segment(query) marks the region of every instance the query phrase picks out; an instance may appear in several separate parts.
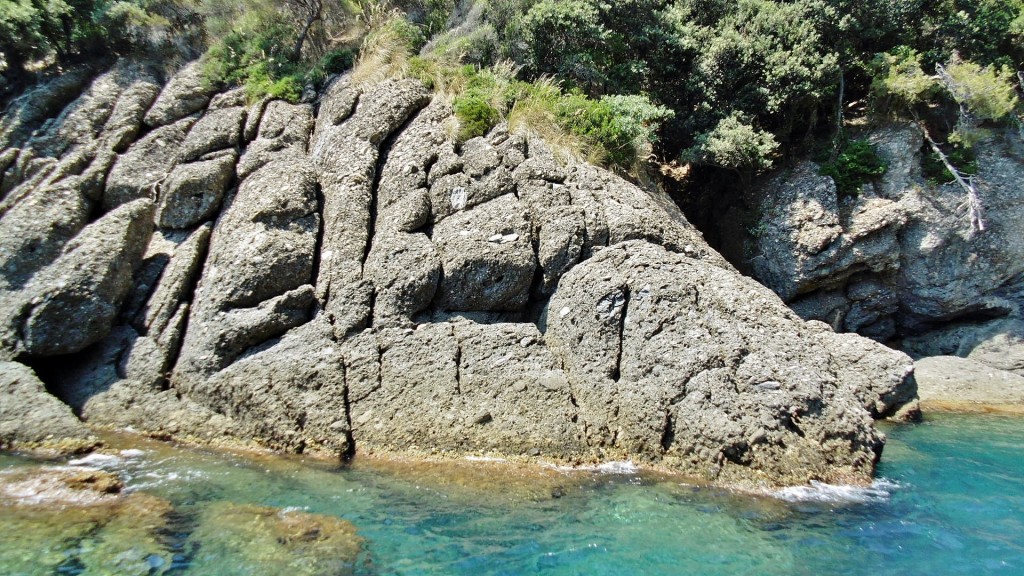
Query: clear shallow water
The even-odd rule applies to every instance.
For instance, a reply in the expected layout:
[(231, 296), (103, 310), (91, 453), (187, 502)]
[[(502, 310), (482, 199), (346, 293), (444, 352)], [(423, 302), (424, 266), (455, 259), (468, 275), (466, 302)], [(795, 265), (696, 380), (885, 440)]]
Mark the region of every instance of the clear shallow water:
[[(993, 416), (939, 415), (919, 425), (892, 426), (879, 475), (884, 479), (869, 490), (818, 489), (786, 492), (775, 498), (746, 496), (681, 484), (677, 479), (639, 474), (521, 473), (509, 466), (481, 463), (472, 466), (376, 464), (337, 470), (323, 463), (268, 458), (256, 460), (148, 444), (113, 459), (94, 459), (88, 464), (121, 473), (130, 490), (157, 495), (174, 503), (180, 523), (167, 545), (184, 552), (172, 564), (152, 568), (154, 574), (242, 574), (240, 559), (210, 547), (185, 550), (189, 521), (216, 500), (288, 508), (341, 517), (353, 523), (366, 542), (356, 570), (360, 574), (468, 574), (474, 576), (516, 574), (809, 574), (1024, 574), (1024, 419)], [(80, 539), (50, 544), (69, 559), (84, 545)], [(0, 560), (5, 548), (22, 545), (9, 531), (0, 530)], [(31, 464), (15, 457), (0, 456), (0, 469)], [(59, 570), (38, 573), (81, 573), (74, 562), (65, 562)]]

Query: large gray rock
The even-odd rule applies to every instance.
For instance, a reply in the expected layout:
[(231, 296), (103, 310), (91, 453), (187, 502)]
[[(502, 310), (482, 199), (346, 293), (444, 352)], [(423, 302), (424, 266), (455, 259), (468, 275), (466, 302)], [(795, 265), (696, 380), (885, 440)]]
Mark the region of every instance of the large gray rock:
[(92, 77), (95, 72), (85, 67), (78, 67), (44, 82), (11, 102), (0, 119), (0, 149), (19, 145), (28, 139), (36, 128), (47, 119), (57, 115), (70, 102), (79, 96), (83, 87)]
[(444, 310), (506, 311), (519, 309), (526, 305), (537, 264), (530, 239), (530, 227), (527, 209), (511, 194), (448, 217), (434, 226), (432, 238), (440, 255), (443, 272), (437, 305)]
[(258, 123), (258, 134), (247, 147), (238, 164), (237, 171), (240, 178), (245, 178), (270, 161), (304, 156), (312, 130), (314, 118), (312, 106), (305, 104), (294, 105), (280, 100), (268, 102)]
[(572, 459), (585, 452), (566, 375), (557, 360), (545, 347), (543, 337), (533, 324), (481, 324), (462, 322), (423, 324), (415, 330), (386, 330), (353, 338), (346, 350), (346, 365), (354, 440), (358, 450), (375, 451), (469, 452), (478, 454), (543, 455), (550, 458)]
[(441, 261), (436, 249), (427, 236), (421, 233), (390, 232), (378, 234), (368, 256), (363, 272), (366, 278), (373, 282), (375, 294), (373, 317), (373, 326), (378, 327), (409, 324), (414, 315), (426, 309), (433, 301), (442, 273)]
[(216, 92), (215, 88), (204, 80), (201, 62), (197, 60), (186, 65), (174, 75), (163, 89), (144, 117), (145, 123), (153, 128), (172, 123), (184, 117), (204, 109), (210, 101), (211, 96)]
[(189, 391), (189, 398), (219, 413), (227, 414), (245, 432), (244, 436), (258, 439), (263, 445), (282, 450), (346, 455), (354, 448), (350, 442), (345, 386), (345, 371), (340, 347), (333, 341), (331, 327), (324, 322), (316, 321), (301, 326), (265, 348), (254, 351), (206, 380), (198, 381)]
[(209, 153), (227, 149), (233, 149), (240, 144), (246, 111), (244, 107), (238, 106), (209, 110), (192, 125), (187, 136), (182, 143), (179, 157), (181, 161), (191, 162), (198, 159)]
[(88, 89), (76, 100), (64, 108), (60, 115), (48, 122), (27, 145), (42, 156), (60, 157), (73, 148), (87, 145), (101, 138), (106, 139), (108, 147), (120, 150), (135, 137), (141, 126), (143, 114), (156, 97), (159, 89), (155, 75), (144, 66), (134, 62), (120, 61), (110, 70), (96, 78)]
[[(745, 487), (820, 480), (866, 482), (882, 443), (870, 420), (916, 409), (909, 359), (861, 337), (836, 335), (824, 324), (802, 322), (765, 289), (742, 277), (701, 239), (664, 192), (640, 188), (603, 170), (560, 160), (543, 142), (498, 128), (458, 146), (448, 137), (452, 106), (411, 79), (356, 86), (344, 77), (331, 83), (316, 106), (267, 101), (246, 107), (240, 90), (213, 97), (201, 87), (195, 65), (170, 83), (146, 115), (154, 130), (130, 144), (146, 90), (127, 87), (94, 141), (53, 159), (30, 149), (1, 156), (11, 190), (0, 202), (0, 227), (17, 237), (1, 241), (9, 256), (3, 307), (3, 358), (74, 353), (41, 373), (48, 387), (92, 424), (216, 443), (251, 442), (281, 450), (339, 455), (368, 452), (533, 457), (574, 464), (626, 458)], [(896, 313), (893, 286), (860, 269), (835, 289), (838, 327), (885, 331)], [(109, 212), (86, 227), (98, 209)]]
[(69, 186), (65, 184), (38, 187), (10, 208), (0, 219), (0, 290), (18, 290), (37, 272), (49, 264), (59, 255), (65, 244), (87, 225), (92, 205), (76, 186)]
[(186, 389), (210, 375), (226, 367), (246, 350), (307, 321), (313, 309), (314, 250), (320, 225), (313, 170), (305, 161), (286, 161), (270, 163), (245, 181), (216, 224), (210, 242), (209, 254), (196, 292), (182, 351), (176, 370), (178, 385)]
[(195, 118), (185, 118), (173, 124), (156, 129), (137, 141), (116, 161), (107, 179), (103, 200), (104, 208), (109, 210), (126, 202), (141, 198), (157, 199), (159, 187), (173, 170), (178, 161), (182, 144)]
[(18, 294), (2, 305), (4, 321), (3, 342), (7, 353), (47, 356), (76, 352), (101, 339), (108, 333), (131, 286), (133, 273), (140, 262), (153, 230), (153, 204), (148, 200), (139, 200), (124, 205), (91, 224), (65, 246), (62, 255), (49, 266), (37, 274)]
[(919, 358), (931, 356), (956, 356), (970, 359), (976, 362), (1024, 376), (1024, 322), (1018, 318), (1007, 318), (987, 322), (955, 324), (901, 340), (901, 347), (914, 357)]
[(43, 384), (27, 366), (14, 362), (0, 362), (0, 434), (0, 449), (34, 450), (39, 449), (68, 453), (74, 453), (89, 450), (98, 444), (97, 440), (72, 412), (70, 408), (48, 393)]
[(756, 250), (748, 254), (754, 275), (795, 307), (804, 318), (824, 320), (838, 330), (854, 331), (884, 342), (896, 337), (913, 337), (951, 322), (966, 323), (1002, 316), (1018, 318), (1024, 291), (1024, 244), (1019, 228), (1024, 214), (1020, 184), (1023, 172), (1017, 133), (1009, 130), (977, 143), (979, 173), (975, 178), (985, 210), (986, 231), (973, 231), (963, 209), (965, 192), (954, 183), (939, 185), (927, 182), (921, 171), (922, 133), (914, 124), (899, 124), (878, 128), (864, 134), (889, 165), (886, 174), (862, 188), (855, 197), (839, 201), (830, 178), (817, 174), (817, 167), (809, 162), (770, 178), (755, 193), (760, 220), (753, 228)]
[(762, 216), (758, 225), (757, 248), (760, 254), (754, 261), (754, 270), (758, 278), (787, 301), (822, 287), (841, 285), (850, 275), (867, 270), (880, 274), (893, 271), (900, 266), (897, 232), (908, 220), (902, 204), (883, 198), (858, 197), (852, 202), (840, 202), (833, 182), (830, 177), (818, 175), (818, 167), (811, 163), (803, 163), (793, 170), (774, 177), (756, 193), (762, 200), (759, 212)]
[(989, 411), (1004, 411), (1024, 413), (1024, 377), (964, 358), (949, 356), (937, 356), (920, 359), (916, 362), (915, 369), (921, 402), (925, 409), (943, 409)]
[[(1024, 177), (1024, 164), (1009, 142), (997, 140), (978, 143), (978, 180), (987, 226), (985, 232), (973, 232), (962, 210), (965, 194), (955, 183), (927, 189), (907, 187), (903, 200), (912, 216), (901, 234), (900, 269), (894, 282), (899, 289), (902, 314), (899, 323), (907, 331), (917, 331), (929, 323), (973, 316), (1005, 314), (1017, 306), (1007, 300), (1020, 300), (1019, 296), (1024, 290), (1024, 237), (1020, 226), (1024, 219), (1024, 205), (1020, 183)], [(1009, 132), (1001, 137), (1007, 140), (1021, 138), (1015, 132)]]
[(209, 160), (177, 165), (160, 187), (160, 198), (156, 214), (157, 223), (161, 228), (188, 229), (215, 216), (219, 211), (224, 194), (234, 175), (236, 157), (233, 153)]
[[(589, 446), (601, 458), (629, 457), (663, 461), (676, 470), (719, 481), (736, 482), (801, 483), (811, 479), (864, 482), (870, 476), (884, 441), (871, 425), (872, 411), (891, 413), (915, 396), (909, 358), (867, 340), (834, 335), (822, 325), (808, 325), (786, 309), (774, 294), (751, 280), (708, 263), (681, 256), (645, 242), (631, 241), (609, 247), (564, 275), (548, 306), (546, 337), (565, 364)], [(873, 382), (873, 390), (858, 389), (862, 380)], [(882, 354), (884, 360), (863, 361), (873, 354)]]
[(336, 336), (340, 338), (367, 325), (372, 316), (372, 285), (362, 277), (363, 262), (370, 248), (375, 175), (382, 142), (429, 102), (429, 94), (420, 83), (408, 80), (384, 82), (361, 94), (344, 76), (332, 84), (321, 103), (321, 112), (311, 141), (310, 154), (316, 166), (323, 198), (323, 227), (321, 261), (316, 286), (317, 297), (334, 327)]

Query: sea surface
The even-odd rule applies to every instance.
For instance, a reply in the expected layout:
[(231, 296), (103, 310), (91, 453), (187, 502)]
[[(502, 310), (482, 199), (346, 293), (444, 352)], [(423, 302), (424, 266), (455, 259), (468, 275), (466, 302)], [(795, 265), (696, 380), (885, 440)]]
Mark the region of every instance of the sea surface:
[[(556, 469), (526, 470), (512, 465), (486, 461), (429, 464), (370, 462), (343, 467), (321, 461), (223, 454), (131, 439), (107, 456), (88, 456), (82, 464), (119, 473), (130, 490), (169, 501), (175, 511), (159, 542), (169, 553), (149, 557), (148, 574), (273, 574), (272, 562), (242, 548), (205, 545), (191, 536), (203, 511), (225, 501), (335, 516), (351, 522), (364, 542), (357, 560), (346, 568), (357, 574), (452, 575), (578, 574), (582, 575), (643, 574), (871, 575), (1024, 574), (1024, 417), (937, 414), (916, 425), (886, 425), (888, 439), (876, 484), (869, 489), (822, 485), (755, 496), (688, 484), (677, 478), (639, 472), (627, 463), (582, 473)], [(14, 525), (8, 509), (0, 510), (0, 574), (93, 574), (79, 556), (102, 548), (87, 531), (69, 537), (22, 514)], [(38, 462), (11, 455), (0, 455), (0, 470), (39, 466)], [(127, 554), (105, 539), (111, 554)]]

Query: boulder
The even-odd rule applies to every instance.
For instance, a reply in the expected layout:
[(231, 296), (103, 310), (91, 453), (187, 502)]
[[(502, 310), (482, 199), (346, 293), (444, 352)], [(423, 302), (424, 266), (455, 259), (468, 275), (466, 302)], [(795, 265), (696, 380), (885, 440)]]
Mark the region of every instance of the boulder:
[(189, 399), (214, 412), (228, 415), (243, 437), (258, 440), (263, 446), (291, 452), (310, 453), (340, 457), (350, 454), (354, 449), (349, 432), (344, 369), (341, 347), (331, 339), (332, 329), (326, 322), (314, 321), (292, 330), (280, 338), (252, 351), (222, 370), (205, 379), (195, 379), (185, 386), (175, 383), (179, 390), (187, 390)]
[(428, 237), (423, 233), (383, 232), (376, 236), (363, 270), (365, 277), (373, 282), (375, 295), (373, 315), (373, 325), (377, 327), (408, 324), (414, 315), (426, 309), (433, 300), (441, 277), (441, 261), (436, 250)]
[(321, 102), (321, 110), (311, 142), (310, 155), (316, 167), (323, 198), (323, 227), (321, 260), (316, 286), (317, 295), (339, 338), (364, 328), (372, 317), (372, 285), (362, 277), (363, 263), (371, 242), (374, 185), (380, 144), (430, 101), (429, 94), (419, 82), (408, 80), (383, 82), (362, 93), (350, 85), (348, 77), (341, 77), (330, 86)]
[(238, 164), (237, 170), (239, 177), (243, 179), (271, 161), (305, 156), (307, 146), (313, 126), (314, 118), (312, 106), (305, 104), (294, 105), (280, 100), (275, 100), (266, 104), (258, 124), (258, 132), (247, 147)]
[(64, 183), (37, 188), (11, 207), (0, 219), (0, 290), (19, 290), (39, 271), (54, 261), (60, 254), (65, 245), (86, 226), (93, 205), (81, 192), (78, 187)]
[(33, 356), (49, 356), (76, 352), (101, 339), (108, 333), (131, 286), (133, 273), (141, 261), (153, 229), (153, 203), (148, 200), (138, 200), (119, 207), (88, 226), (64, 247), (63, 253), (49, 266), (34, 276), (21, 292), (1, 309), (6, 322), (3, 339), (6, 350)]
[(922, 407), (926, 410), (937, 409), (951, 409), (961, 411), (998, 411), (1024, 413), (1024, 377), (964, 358), (949, 356), (937, 356), (919, 359), (914, 365)]
[(204, 109), (210, 101), (211, 96), (217, 91), (203, 78), (202, 63), (197, 60), (188, 64), (178, 71), (163, 88), (156, 100), (146, 113), (144, 120), (147, 126), (157, 127), (166, 125)]
[[(564, 362), (589, 446), (600, 458), (639, 458), (660, 461), (677, 470), (716, 481), (736, 482), (801, 483), (811, 480), (867, 482), (884, 441), (872, 426), (872, 411), (892, 412), (915, 396), (910, 359), (870, 341), (832, 334), (823, 324), (808, 325), (795, 316), (767, 288), (730, 271), (639, 240), (612, 245), (564, 275), (548, 305), (546, 339)], [(858, 388), (866, 379), (876, 387), (867, 391)], [(882, 360), (863, 361), (863, 357), (883, 353)]]
[(753, 264), (756, 276), (787, 302), (822, 287), (841, 285), (853, 274), (867, 270), (879, 274), (893, 271), (900, 266), (898, 232), (908, 219), (902, 204), (884, 198), (860, 197), (840, 203), (834, 183), (830, 177), (818, 175), (818, 167), (810, 162), (801, 164), (790, 172), (781, 173), (765, 183), (755, 195), (762, 200), (758, 210), (762, 217), (756, 227), (759, 232), (756, 241), (758, 255)]
[(233, 153), (209, 160), (177, 165), (160, 188), (160, 198), (156, 213), (157, 224), (162, 228), (187, 229), (212, 218), (218, 213), (225, 192), (234, 175), (236, 157)]
[(269, 164), (244, 181), (212, 231), (208, 258), (194, 296), (190, 320), (177, 370), (184, 383), (190, 373), (201, 379), (227, 366), (248, 348), (262, 343), (308, 320), (313, 306), (314, 251), (320, 226), (315, 188), (316, 182), (312, 168), (305, 161), (285, 160)]
[(76, 67), (37, 86), (12, 101), (0, 119), (0, 149), (21, 145), (32, 135), (32, 131), (47, 119), (59, 114), (62, 109), (80, 95), (83, 87), (91, 80), (95, 72), (86, 67)]
[(437, 305), (444, 310), (507, 311), (520, 309), (526, 305), (537, 264), (531, 241), (528, 211), (515, 196), (510, 194), (448, 217), (434, 226), (432, 237), (440, 256), (443, 272)]
[(207, 154), (227, 149), (233, 149), (241, 143), (242, 131), (245, 121), (245, 108), (240, 106), (212, 109), (201, 116), (191, 127), (185, 139), (182, 143), (179, 156), (180, 161), (187, 162), (195, 161)]
[(901, 347), (914, 357), (919, 358), (931, 356), (954, 356), (971, 359), (976, 362), (1001, 370), (1013, 372), (1024, 377), (1024, 321), (1013, 317), (993, 320), (987, 322), (954, 324), (901, 340)]
[(173, 124), (156, 129), (131, 145), (129, 149), (117, 159), (107, 178), (103, 199), (104, 209), (109, 210), (127, 202), (141, 198), (157, 199), (159, 186), (164, 182), (177, 164), (181, 148), (189, 129), (195, 120), (191, 118), (185, 118)]
[(69, 407), (47, 392), (44, 385), (30, 368), (15, 362), (0, 362), (0, 448), (6, 449), (55, 451), (61, 453), (75, 453), (87, 451), (97, 445), (98, 441), (73, 413)]
[(73, 148), (87, 145), (101, 138), (107, 140), (107, 147), (120, 150), (135, 137), (141, 127), (142, 116), (153, 101), (159, 89), (155, 75), (144, 66), (134, 62), (120, 61), (108, 71), (94, 79), (91, 86), (32, 138), (28, 146), (42, 156), (60, 157)]
[(838, 199), (831, 178), (818, 175), (818, 167), (809, 161), (771, 177), (752, 194), (760, 220), (752, 227), (756, 249), (747, 254), (754, 276), (792, 304), (804, 318), (822, 320), (839, 330), (854, 331), (881, 341), (902, 337), (913, 337), (950, 323), (978, 323), (976, 318), (1018, 317), (1023, 291), (1024, 252), (1018, 225), (1024, 215), (1018, 185), (1022, 176), (1018, 135), (1009, 130), (977, 143), (978, 173), (975, 177), (985, 209), (986, 231), (973, 231), (963, 212), (964, 192), (956, 183), (936, 185), (922, 176), (921, 151), (924, 140), (919, 128), (911, 123), (879, 127), (863, 134), (888, 164), (887, 172), (849, 198)]

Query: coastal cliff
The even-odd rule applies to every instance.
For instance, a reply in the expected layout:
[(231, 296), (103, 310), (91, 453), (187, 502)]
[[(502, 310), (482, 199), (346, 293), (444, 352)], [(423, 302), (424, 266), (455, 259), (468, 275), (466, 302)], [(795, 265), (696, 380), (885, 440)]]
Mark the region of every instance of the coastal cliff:
[[(244, 441), (282, 451), (354, 455), (373, 452), (516, 457), (573, 464), (626, 459), (730, 485), (784, 485), (816, 480), (868, 483), (885, 441), (872, 420), (915, 411), (916, 387), (910, 357), (856, 334), (837, 334), (825, 323), (800, 319), (771, 290), (740, 274), (707, 244), (670, 199), (591, 165), (561, 159), (540, 138), (499, 127), (459, 145), (451, 135), (451, 104), (412, 79), (360, 84), (338, 76), (311, 103), (247, 102), (241, 90), (218, 93), (204, 84), (194, 63), (168, 79), (143, 64), (122, 62), (94, 78), (72, 72), (15, 101), (0, 125), (0, 358), (5, 361), (1, 442), (8, 447), (48, 446), (88, 435), (79, 422), (205, 442)], [(50, 406), (66, 424), (43, 435), (11, 424), (35, 404)], [(74, 410), (60, 413), (50, 392)]]

